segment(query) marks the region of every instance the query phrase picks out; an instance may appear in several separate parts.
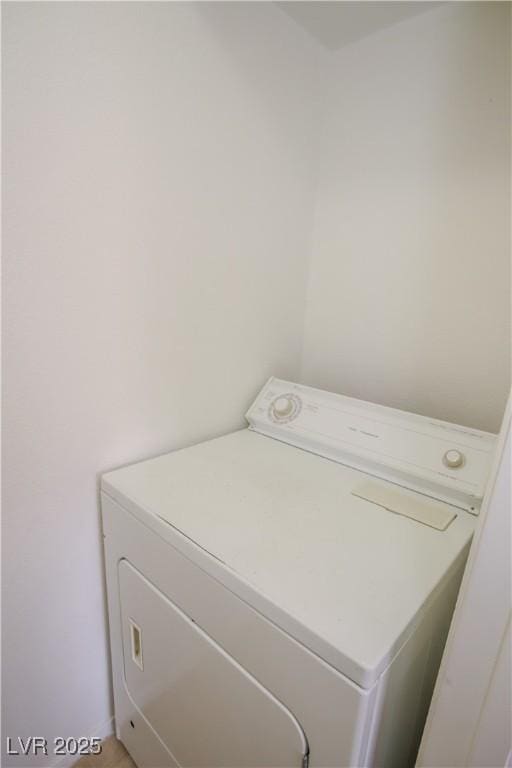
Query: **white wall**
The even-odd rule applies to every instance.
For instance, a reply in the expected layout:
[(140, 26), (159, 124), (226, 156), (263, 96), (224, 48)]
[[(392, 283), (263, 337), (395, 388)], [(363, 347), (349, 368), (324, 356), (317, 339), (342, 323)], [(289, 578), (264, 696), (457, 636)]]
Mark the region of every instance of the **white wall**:
[(511, 467), (510, 412), (509, 408), (504, 422), (497, 453), (499, 461), (489, 484), (489, 491), (482, 507), (480, 527), (475, 536), (448, 639), (424, 733), (417, 764), (425, 768), (499, 768), (506, 765), (511, 745), (511, 652), (510, 641), (511, 595), (510, 571), (511, 555)]
[[(507, 386), (507, 151), (507, 5), (462, 4), (430, 12), (331, 54), (321, 52), (271, 3), (3, 3), (4, 208), (4, 351), (3, 670), (4, 735), (89, 736), (110, 718), (97, 486), (100, 471), (237, 428), (248, 402), (268, 375), (273, 374), (484, 428), (497, 429)], [(318, 195), (302, 367), (299, 363), (316, 184)], [(317, 140), (318, 86), (325, 74), (324, 135)]]
[[(4, 359), (3, 652), (4, 736), (89, 736), (111, 716), (96, 478), (104, 470), (240, 427), (246, 406), (269, 374), (298, 378), (307, 259), (312, 211), (312, 163), (316, 48), (273, 4), (87, 3), (4, 3)], [(12, 757), (11, 765), (33, 762)]]
[(324, 132), (320, 142), (320, 169), (302, 372), (304, 383), (488, 430), (498, 431), (505, 404), (509, 378), (510, 143), (510, 8), (508, 3), (455, 3), (386, 29), (334, 53), (327, 68)]

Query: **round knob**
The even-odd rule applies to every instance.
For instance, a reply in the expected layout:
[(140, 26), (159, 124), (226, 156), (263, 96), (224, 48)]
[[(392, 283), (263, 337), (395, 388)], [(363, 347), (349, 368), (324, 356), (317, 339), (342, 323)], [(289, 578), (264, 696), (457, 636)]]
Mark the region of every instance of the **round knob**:
[(443, 461), (446, 466), (453, 469), (461, 467), (464, 463), (465, 459), (464, 454), (459, 451), (455, 449), (451, 449), (446, 452), (443, 457)]
[(275, 397), (269, 405), (268, 413), (268, 417), (272, 422), (286, 424), (294, 420), (300, 413), (302, 406), (301, 400), (299, 396), (293, 393), (283, 393)]
[(294, 403), (290, 398), (286, 397), (280, 397), (273, 403), (274, 413), (278, 416), (283, 417), (287, 416), (292, 413), (294, 407)]

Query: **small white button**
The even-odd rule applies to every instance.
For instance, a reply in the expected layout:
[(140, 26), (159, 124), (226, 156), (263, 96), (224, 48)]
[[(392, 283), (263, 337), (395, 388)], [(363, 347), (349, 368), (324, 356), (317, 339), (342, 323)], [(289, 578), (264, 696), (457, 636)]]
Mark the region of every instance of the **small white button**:
[(274, 402), (273, 406), (275, 414), (282, 417), (289, 415), (293, 410), (294, 406), (293, 402), (290, 398), (286, 397), (280, 397)]
[(455, 449), (451, 449), (446, 452), (443, 457), (443, 461), (446, 466), (450, 468), (457, 468), (461, 467), (464, 463), (465, 459), (464, 455), (459, 451)]

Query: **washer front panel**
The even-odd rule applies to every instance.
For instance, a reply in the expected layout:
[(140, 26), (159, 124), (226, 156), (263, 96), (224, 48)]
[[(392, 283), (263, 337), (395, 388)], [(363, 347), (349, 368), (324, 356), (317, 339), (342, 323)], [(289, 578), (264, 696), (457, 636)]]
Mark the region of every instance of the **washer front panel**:
[[(130, 657), (129, 618), (141, 629), (145, 674), (152, 671), (153, 642), (158, 643), (158, 637), (149, 638), (144, 602), (148, 597), (129, 589), (129, 602), (124, 602), (127, 584), (121, 585), (120, 560), (133, 565), (154, 588), (199, 627), (296, 717), (307, 735), (311, 752), (310, 768), (340, 765), (361, 765), (361, 755), (366, 749), (363, 733), (371, 715), (376, 688), (365, 692), (283, 631), (184, 555), (175, 546), (103, 494), (102, 506), (107, 564), (107, 578), (117, 732), (141, 768), (172, 767), (178, 764), (144, 714), (140, 689), (129, 676), (141, 670), (135, 665), (125, 674), (125, 656)], [(162, 532), (172, 528), (161, 521)]]
[[(304, 732), (294, 715), (193, 621), (128, 562), (123, 559), (119, 565), (119, 582), (122, 622), (124, 670), (127, 689), (132, 700), (180, 766), (194, 768), (252, 768), (256, 766), (285, 766), (289, 768), (302, 766), (310, 750)], [(135, 621), (137, 629), (137, 652), (143, 654), (144, 664), (142, 668), (134, 654), (133, 634)]]

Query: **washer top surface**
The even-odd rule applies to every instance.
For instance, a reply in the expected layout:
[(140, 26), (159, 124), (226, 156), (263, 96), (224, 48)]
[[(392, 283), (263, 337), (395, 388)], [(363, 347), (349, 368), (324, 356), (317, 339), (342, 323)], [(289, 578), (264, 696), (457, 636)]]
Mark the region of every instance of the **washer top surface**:
[[(458, 514), (446, 530), (440, 531), (351, 494), (368, 475), (246, 429), (103, 475), (102, 490), (170, 541), (198, 563), (237, 594), (356, 683), (368, 689), (375, 682), (414, 627), (420, 611), (471, 538), (476, 518), (461, 509), (448, 508)], [(402, 493), (418, 499), (418, 494), (404, 489)]]

